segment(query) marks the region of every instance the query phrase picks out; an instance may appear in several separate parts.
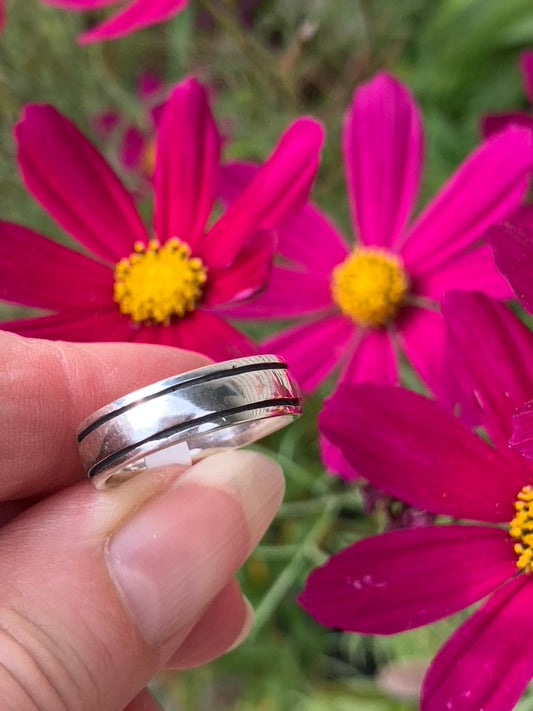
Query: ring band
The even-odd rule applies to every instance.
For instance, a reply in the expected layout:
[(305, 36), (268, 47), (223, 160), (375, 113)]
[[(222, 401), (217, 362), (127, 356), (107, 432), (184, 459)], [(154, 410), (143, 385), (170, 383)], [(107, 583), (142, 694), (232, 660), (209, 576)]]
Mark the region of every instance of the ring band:
[(301, 414), (301, 395), (283, 360), (273, 354), (241, 358), (211, 365), (168, 378), (133, 392), (97, 410), (81, 423), (77, 436), (81, 461), (90, 480), (99, 489), (116, 485), (143, 470), (164, 463), (178, 461), (193, 462), (222, 449), (235, 448), (251, 443), (283, 427)]

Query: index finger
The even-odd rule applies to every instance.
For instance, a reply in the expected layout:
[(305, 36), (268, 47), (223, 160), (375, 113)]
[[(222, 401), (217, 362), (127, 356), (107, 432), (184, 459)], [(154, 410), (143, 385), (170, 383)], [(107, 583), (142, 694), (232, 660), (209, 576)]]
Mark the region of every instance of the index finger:
[(164, 346), (122, 343), (78, 344), (24, 338), (11, 333), (0, 331), (0, 390), (2, 401), (0, 416), (0, 501), (46, 495), (68, 485), (85, 476), (78, 456), (76, 436), (77, 426), (94, 410), (136, 389), (170, 376), (205, 365), (208, 361), (203, 355)]

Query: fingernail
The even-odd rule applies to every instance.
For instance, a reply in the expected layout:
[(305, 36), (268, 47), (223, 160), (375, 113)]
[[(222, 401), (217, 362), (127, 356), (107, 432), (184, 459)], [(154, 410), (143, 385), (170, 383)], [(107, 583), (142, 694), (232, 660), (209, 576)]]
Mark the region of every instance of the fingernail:
[(176, 479), (172, 488), (162, 495), (149, 501), (127, 521), (110, 539), (107, 549), (108, 563), (111, 575), (129, 611), (146, 640), (155, 646), (166, 644), (174, 646), (184, 637), (209, 603), (232, 577), (262, 536), (277, 510), (283, 494), (283, 479), (277, 464), (265, 457), (249, 451), (232, 451), (210, 456), (192, 467)]
[(248, 636), (253, 626), (254, 618), (254, 613), (252, 605), (244, 595), (243, 600), (246, 612), (245, 614), (245, 618), (242, 629), (232, 644), (227, 650), (227, 653), (231, 652), (242, 644)]
[[(214, 462), (212, 456), (202, 460), (185, 472), (175, 483), (174, 487), (181, 487), (190, 482), (201, 482), (203, 486), (208, 486), (227, 493), (240, 502), (251, 534), (248, 553), (253, 549), (271, 521), (270, 514), (272, 507), (276, 511), (283, 497), (284, 481), (278, 466), (270, 459), (252, 451), (242, 450), (223, 452), (217, 455)], [(236, 455), (238, 458), (240, 470), (235, 467)]]

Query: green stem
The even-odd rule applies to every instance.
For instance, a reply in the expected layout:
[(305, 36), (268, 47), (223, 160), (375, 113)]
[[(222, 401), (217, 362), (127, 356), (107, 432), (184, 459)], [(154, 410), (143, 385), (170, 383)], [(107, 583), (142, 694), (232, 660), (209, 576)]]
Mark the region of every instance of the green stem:
[(355, 491), (348, 491), (337, 494), (331, 494), (316, 498), (301, 501), (289, 502), (281, 506), (278, 512), (277, 516), (283, 518), (295, 518), (304, 517), (318, 513), (323, 510), (326, 505), (331, 504), (338, 508), (345, 507), (360, 510), (360, 501)]
[(269, 560), (281, 560), (292, 557), (297, 551), (298, 547), (296, 544), (274, 545), (263, 544), (258, 546), (254, 552), (254, 557), (258, 558), (264, 561)]
[(315, 560), (316, 552), (316, 541), (320, 540), (329, 527), (332, 518), (336, 513), (338, 506), (335, 501), (330, 500), (326, 504), (322, 513), (313, 524), (292, 559), (276, 579), (255, 610), (252, 636), (255, 637), (271, 616), (303, 570), (310, 556)]
[(137, 125), (141, 124), (144, 118), (138, 99), (135, 95), (123, 88), (117, 79), (116, 75), (109, 66), (106, 56), (106, 52), (107, 48), (101, 45), (97, 45), (91, 49), (94, 53), (95, 59), (94, 66), (97, 74), (100, 78), (101, 85), (105, 87), (107, 95), (120, 107), (120, 113), (124, 121), (131, 121)]
[(279, 64), (274, 58), (271, 52), (267, 51), (249, 32), (243, 31), (235, 11), (229, 4), (224, 7), (215, 0), (200, 0), (200, 3), (213, 19), (227, 35), (233, 39), (251, 65), (264, 76), (275, 88), (283, 102), (293, 105), (295, 104), (295, 89), (290, 78), (281, 71)]

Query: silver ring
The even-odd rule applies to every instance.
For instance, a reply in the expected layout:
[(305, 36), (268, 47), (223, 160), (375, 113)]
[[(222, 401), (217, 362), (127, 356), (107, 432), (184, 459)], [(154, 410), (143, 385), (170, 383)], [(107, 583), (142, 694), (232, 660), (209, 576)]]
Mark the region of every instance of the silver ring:
[(272, 355), (247, 357), (214, 364), (171, 377), (133, 392), (97, 410), (80, 424), (77, 437), (81, 461), (90, 480), (98, 489), (114, 486), (145, 469), (173, 462), (191, 463), (222, 449), (235, 448), (251, 443), (285, 426), (301, 414), (301, 394), (283, 359)]

